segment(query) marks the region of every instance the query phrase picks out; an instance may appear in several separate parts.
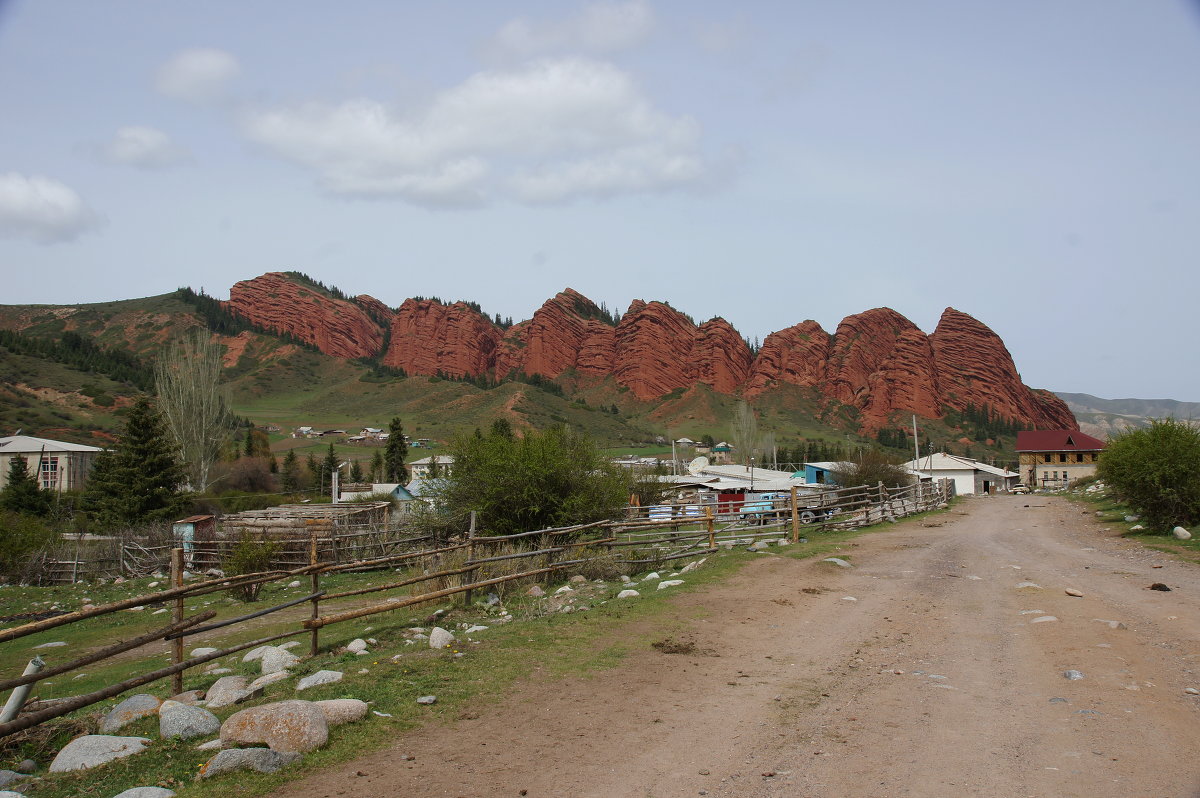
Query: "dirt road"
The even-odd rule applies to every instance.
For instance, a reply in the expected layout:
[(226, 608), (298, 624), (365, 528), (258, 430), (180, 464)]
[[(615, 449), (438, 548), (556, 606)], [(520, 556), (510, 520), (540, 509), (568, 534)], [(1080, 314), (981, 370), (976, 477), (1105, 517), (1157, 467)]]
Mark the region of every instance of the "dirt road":
[[(1090, 514), (1062, 500), (1032, 496), (970, 499), (932, 521), (912, 521), (863, 537), (844, 551), (854, 568), (767, 555), (722, 584), (677, 597), (682, 618), (692, 604), (707, 609), (676, 641), (695, 644), (693, 653), (667, 654), (647, 647), (617, 668), (567, 683), (532, 681), (476, 718), (432, 727), (397, 740), (395, 747), (285, 787), (288, 798), (479, 796), (798, 796), (820, 798), (980, 796), (1123, 796), (1200, 796), (1200, 697), (1184, 692), (1200, 685), (1200, 570), (1106, 533)], [(1169, 584), (1171, 593), (1147, 590), (1152, 581)]]

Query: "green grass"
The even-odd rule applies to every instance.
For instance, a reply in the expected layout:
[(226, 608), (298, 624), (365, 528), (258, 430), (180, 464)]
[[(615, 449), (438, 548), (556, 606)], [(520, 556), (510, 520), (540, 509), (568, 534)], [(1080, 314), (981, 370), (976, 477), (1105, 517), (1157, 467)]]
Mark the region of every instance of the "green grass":
[(1136, 515), (1135, 511), (1120, 501), (1104, 493), (1090, 494), (1072, 490), (1063, 495), (1069, 499), (1093, 510), (1096, 514), (1096, 519), (1111, 528), (1122, 529), (1122, 536), (1135, 541), (1148, 548), (1168, 553), (1187, 562), (1200, 563), (1200, 539), (1194, 536), (1191, 540), (1184, 541), (1174, 538), (1170, 530), (1133, 530), (1134, 526), (1145, 524), (1141, 521), (1125, 521), (1126, 516)]
[[(159, 742), (155, 722), (148, 718), (120, 732), (156, 739), (148, 752), (78, 774), (58, 774), (40, 780), (34, 794), (40, 797), (110, 796), (130, 786), (159, 783), (181, 791), (181, 796), (261, 795), (317, 769), (344, 762), (393, 743), (398, 735), (426, 723), (448, 721), (503, 697), (514, 682), (530, 674), (535, 666), (552, 678), (583, 675), (618, 666), (629, 654), (686, 628), (704, 608), (683, 611), (671, 601), (676, 592), (701, 589), (724, 580), (759, 555), (737, 551), (711, 555), (704, 566), (686, 576), (686, 584), (667, 592), (647, 591), (636, 601), (593, 603), (587, 612), (545, 613), (543, 600), (512, 596), (505, 604), (518, 621), (496, 624), (495, 610), (440, 604), (451, 612), (438, 623), (448, 628), (460, 622), (477, 622), (490, 627), (472, 644), (461, 640), (452, 651), (434, 652), (422, 643), (406, 644), (403, 632), (413, 625), (424, 626), (432, 607), (379, 614), (324, 629), (321, 636), (322, 655), (304, 661), (293, 671), (298, 677), (323, 669), (343, 670), (345, 677), (341, 683), (310, 689), (299, 696), (308, 700), (347, 697), (370, 701), (373, 710), (392, 716), (369, 715), (367, 720), (332, 730), (329, 746), (306, 756), (302, 764), (273, 775), (243, 773), (195, 783), (192, 777), (211, 755), (193, 750), (196, 743)], [(129, 636), (152, 625), (142, 613), (122, 613), (89, 632), (79, 624), (17, 641), (22, 652), (0, 651), (0, 673), (18, 673), (29, 653), (28, 646), (44, 640), (69, 640), (69, 648), (47, 650), (49, 656), (66, 658), (119, 636)], [(53, 750), (93, 725), (119, 698), (42, 727), (43, 732), (23, 746), (1, 749), (0, 765), (32, 756), (46, 765)], [(143, 590), (145, 581), (116, 586), (0, 590), (0, 609), (29, 608), (33, 601), (58, 601), (63, 608), (73, 609), (84, 594), (102, 602)], [(74, 682), (69, 674), (58, 678), (67, 688), (54, 695), (80, 694), (165, 662), (165, 656), (150, 659), (132, 659), (89, 670), (89, 676)], [(797, 560), (839, 552), (847, 541), (865, 532), (893, 528), (889, 526), (811, 534), (808, 542), (772, 551)], [(202, 645), (226, 645), (267, 635), (284, 625), (268, 621), (255, 629), (187, 642), (187, 650)], [(334, 651), (355, 637), (379, 639), (370, 656), (358, 657)], [(323, 578), (322, 586), (361, 584), (382, 578), (378, 573)], [(290, 681), (268, 687), (262, 703), (293, 697)], [(248, 606), (222, 600), (205, 596), (224, 616), (245, 612)], [(215, 676), (189, 672), (184, 689), (202, 689), (214, 682)], [(302, 590), (276, 589), (250, 608), (268, 606)], [(236, 653), (220, 663), (241, 674), (257, 675)], [(168, 679), (139, 690), (167, 696)], [(431, 707), (416, 705), (415, 698), (432, 693), (439, 700)], [(612, 581), (607, 596), (622, 587)], [(218, 711), (224, 718), (236, 708)], [(379, 600), (366, 595), (363, 604)]]

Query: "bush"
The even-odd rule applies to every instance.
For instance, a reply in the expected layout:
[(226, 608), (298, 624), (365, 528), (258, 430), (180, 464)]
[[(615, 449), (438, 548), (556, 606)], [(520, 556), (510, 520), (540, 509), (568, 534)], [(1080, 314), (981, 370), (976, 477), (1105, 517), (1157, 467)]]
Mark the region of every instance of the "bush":
[[(270, 570), (272, 560), (278, 550), (278, 544), (272, 541), (255, 538), (247, 532), (243, 532), (240, 538), (226, 556), (222, 564), (226, 576), (261, 572)], [(262, 583), (230, 587), (231, 594), (245, 602), (256, 602), (262, 587)]]
[(864, 485), (874, 486), (881, 482), (888, 488), (901, 487), (912, 484), (914, 477), (903, 468), (898, 458), (894, 458), (878, 450), (868, 449), (861, 452), (858, 462), (846, 463), (843, 470), (835, 472), (837, 483), (843, 487), (852, 487)]
[(1200, 430), (1186, 422), (1168, 418), (1151, 420), (1150, 427), (1120, 433), (1110, 441), (1100, 456), (1097, 474), (1108, 485), (1111, 493), (1126, 503), (1152, 526), (1165, 530), (1177, 525), (1190, 525), (1200, 520)]
[(37, 554), (59, 543), (60, 536), (48, 525), (40, 519), (32, 516), (3, 510), (0, 514), (0, 578), (13, 582), (28, 581), (33, 575), (31, 565), (37, 561)]

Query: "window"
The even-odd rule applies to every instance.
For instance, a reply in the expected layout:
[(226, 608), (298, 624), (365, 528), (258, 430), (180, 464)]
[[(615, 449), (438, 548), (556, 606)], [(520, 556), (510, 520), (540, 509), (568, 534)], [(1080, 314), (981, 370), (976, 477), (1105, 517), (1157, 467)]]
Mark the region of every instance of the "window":
[(1059, 458), (1059, 462), (1064, 463), (1068, 462), (1067, 461), (1068, 455), (1064, 452), (1065, 453), (1060, 453)]
[(44, 489), (56, 489), (58, 484), (58, 457), (44, 457), (41, 463), (41, 487)]
[(1045, 454), (1044, 455), (1044, 463), (1048, 463), (1052, 462), (1052, 455), (1048, 453), (1047, 453)]
[(1053, 472), (1053, 476), (1052, 478), (1056, 480), (1058, 479), (1058, 472), (1057, 470)]
[(1084, 458), (1085, 457), (1083, 453), (1077, 453), (1076, 456), (1076, 462), (1078, 463), (1082, 463), (1085, 461)]

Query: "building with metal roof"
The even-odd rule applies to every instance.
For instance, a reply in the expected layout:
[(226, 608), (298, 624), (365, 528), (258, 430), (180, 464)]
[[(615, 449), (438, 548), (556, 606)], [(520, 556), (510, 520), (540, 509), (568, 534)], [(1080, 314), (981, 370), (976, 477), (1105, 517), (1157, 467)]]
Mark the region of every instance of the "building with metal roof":
[(61, 491), (82, 489), (86, 484), (87, 476), (96, 457), (103, 449), (98, 447), (21, 435), (0, 438), (0, 489), (5, 486), (13, 457), (21, 456), (25, 459), (29, 473), (35, 477), (43, 489)]

